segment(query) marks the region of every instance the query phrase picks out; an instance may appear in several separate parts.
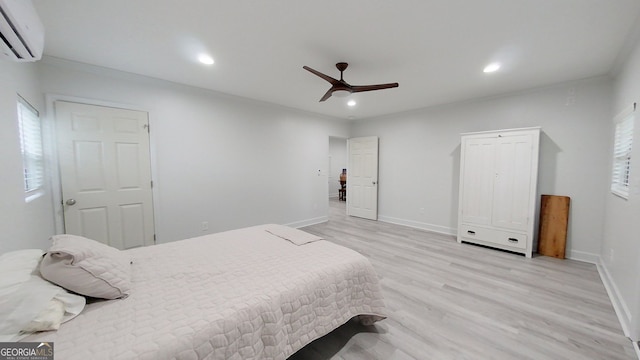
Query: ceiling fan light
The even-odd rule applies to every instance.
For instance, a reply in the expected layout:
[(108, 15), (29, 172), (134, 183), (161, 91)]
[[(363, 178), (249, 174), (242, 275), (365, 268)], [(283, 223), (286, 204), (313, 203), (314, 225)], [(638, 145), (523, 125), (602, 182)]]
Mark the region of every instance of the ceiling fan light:
[(352, 93), (347, 90), (335, 90), (334, 92), (333, 90), (332, 96), (340, 98), (343, 98), (348, 96)]

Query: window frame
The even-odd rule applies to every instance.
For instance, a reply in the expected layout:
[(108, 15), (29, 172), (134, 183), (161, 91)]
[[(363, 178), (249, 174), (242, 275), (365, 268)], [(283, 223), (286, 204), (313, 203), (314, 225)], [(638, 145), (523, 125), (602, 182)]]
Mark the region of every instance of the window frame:
[(631, 158), (633, 143), (633, 136), (636, 104), (634, 103), (632, 107), (627, 108), (614, 118), (615, 129), (612, 153), (611, 186), (611, 193), (625, 199), (629, 198), (629, 185), (631, 170)]
[(23, 163), (23, 171), (24, 189), (27, 201), (44, 187), (45, 166), (44, 151), (42, 133), (42, 122), (40, 118), (38, 110), (34, 107), (25, 99), (18, 94), (17, 105), (17, 113), (20, 142), (20, 146)]

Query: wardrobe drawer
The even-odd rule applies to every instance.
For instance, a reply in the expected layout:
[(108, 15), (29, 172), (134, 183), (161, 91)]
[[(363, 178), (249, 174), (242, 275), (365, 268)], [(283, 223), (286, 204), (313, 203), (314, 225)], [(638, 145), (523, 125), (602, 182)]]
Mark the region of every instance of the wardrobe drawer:
[(516, 248), (525, 249), (527, 245), (527, 235), (525, 234), (517, 233), (495, 229), (492, 229), (463, 224), (460, 229), (461, 233), (460, 235), (463, 241), (470, 241), (477, 240), (485, 242), (489, 242)]

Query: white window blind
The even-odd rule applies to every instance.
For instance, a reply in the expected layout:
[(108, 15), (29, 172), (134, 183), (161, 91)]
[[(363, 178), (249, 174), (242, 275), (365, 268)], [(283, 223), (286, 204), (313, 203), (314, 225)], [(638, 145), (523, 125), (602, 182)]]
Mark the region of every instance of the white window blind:
[(39, 189), (43, 186), (44, 178), (44, 166), (41, 125), (38, 112), (26, 101), (19, 96), (18, 105), (18, 117), (23, 163), (23, 171), (25, 192), (30, 192)]
[(613, 164), (611, 190), (613, 193), (626, 199), (629, 193), (629, 179), (631, 168), (631, 153), (633, 141), (634, 113), (635, 103), (632, 109), (625, 111), (616, 117), (616, 123), (613, 156)]

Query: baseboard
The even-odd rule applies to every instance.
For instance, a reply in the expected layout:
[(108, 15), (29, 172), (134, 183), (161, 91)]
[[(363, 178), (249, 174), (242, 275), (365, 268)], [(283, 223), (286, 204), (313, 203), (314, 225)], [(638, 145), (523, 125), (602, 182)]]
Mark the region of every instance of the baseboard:
[(329, 220), (327, 216), (323, 216), (315, 218), (309, 219), (308, 219), (285, 224), (284, 225), (295, 228), (299, 228), (313, 225), (326, 222)]
[(610, 299), (622, 328), (625, 336), (630, 338), (631, 313), (628, 308), (621, 295), (606, 266), (602, 261), (599, 256), (596, 265), (602, 281)]
[(379, 215), (377, 220), (384, 222), (415, 228), (442, 234), (454, 236), (457, 234), (457, 229), (431, 224), (410, 220), (395, 218), (383, 215)]
[(595, 264), (597, 265), (600, 259), (599, 255), (580, 251), (570, 250), (566, 257), (568, 259), (580, 261)]

